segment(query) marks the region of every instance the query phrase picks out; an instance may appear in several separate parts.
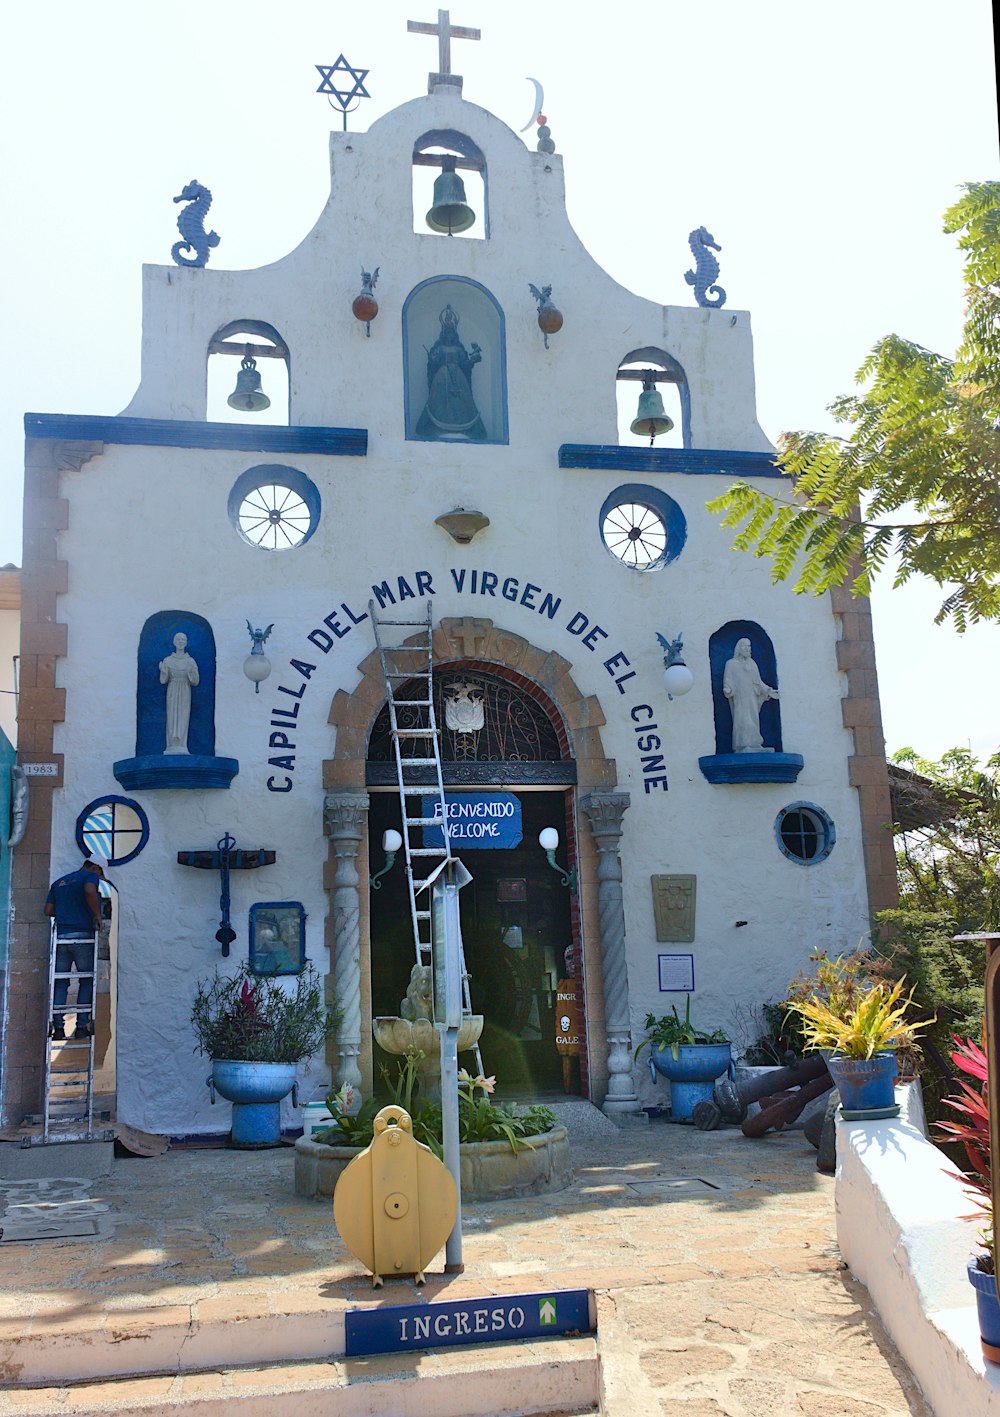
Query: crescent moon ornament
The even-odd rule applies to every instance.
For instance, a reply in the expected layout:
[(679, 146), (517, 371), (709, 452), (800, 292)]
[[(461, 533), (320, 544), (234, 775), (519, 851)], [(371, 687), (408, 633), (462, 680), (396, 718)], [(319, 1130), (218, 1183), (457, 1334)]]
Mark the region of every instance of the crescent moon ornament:
[(538, 115), (544, 111), (544, 93), (542, 85), (536, 79), (526, 76), (527, 81), (535, 86), (535, 104), (528, 121), (520, 131), (521, 132), (527, 131), (535, 122)]

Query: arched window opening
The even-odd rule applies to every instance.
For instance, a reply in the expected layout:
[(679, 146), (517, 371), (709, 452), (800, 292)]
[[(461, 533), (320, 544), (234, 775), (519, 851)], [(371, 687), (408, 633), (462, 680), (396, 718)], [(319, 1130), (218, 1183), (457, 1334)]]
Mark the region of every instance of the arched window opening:
[[(415, 233), (486, 240), (489, 235), (486, 162), (481, 150), (466, 136), (451, 130), (432, 130), (418, 139), (414, 146), (412, 164), (413, 228)], [(443, 201), (435, 202), (435, 182), (450, 175), (450, 180), (442, 182), (438, 195)], [(430, 225), (428, 214), (437, 207)]]
[[(207, 417), (209, 421), (232, 423), (255, 422), (270, 425), (287, 426), (290, 422), (290, 369), (288, 348), (281, 336), (270, 324), (256, 320), (238, 320), (225, 325), (213, 336), (208, 348), (207, 393)], [(254, 386), (266, 399), (270, 406), (260, 407), (260, 396), (254, 393)], [(254, 361), (257, 380), (245, 376), (254, 372), (247, 360)]]
[(690, 400), (686, 377), (681, 366), (666, 352), (653, 346), (634, 350), (625, 356), (617, 371), (616, 386), (618, 417), (618, 441), (621, 446), (650, 446), (650, 430), (633, 432), (631, 426), (638, 418), (640, 395), (647, 389), (654, 389), (661, 396), (664, 412), (674, 425), (669, 431), (657, 433), (653, 447), (691, 447)]
[(408, 295), (403, 311), (404, 386), (406, 405), (406, 438), (430, 441), (504, 443), (508, 442), (504, 316), (496, 300), (482, 285), (462, 277), (448, 276), (425, 281)]

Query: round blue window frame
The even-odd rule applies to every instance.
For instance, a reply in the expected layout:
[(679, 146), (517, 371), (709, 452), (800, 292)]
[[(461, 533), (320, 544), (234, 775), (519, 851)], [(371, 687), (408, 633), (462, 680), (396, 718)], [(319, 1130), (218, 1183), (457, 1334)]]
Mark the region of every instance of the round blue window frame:
[(140, 822), (142, 831), (138, 844), (127, 854), (121, 857), (109, 857), (109, 866), (120, 866), (134, 859), (147, 846), (150, 836), (149, 818), (139, 803), (133, 799), (121, 795), (105, 794), (90, 802), (80, 813), (77, 818), (75, 833), (78, 846), (82, 854), (87, 855), (92, 848), (87, 845), (84, 835), (85, 822), (95, 810), (107, 804), (125, 806), (135, 812)]
[[(657, 487), (646, 484), (623, 484), (612, 491), (602, 505), (598, 520), (598, 528), (602, 544), (609, 555), (627, 570), (644, 574), (662, 569), (677, 559), (685, 546), (687, 534), (687, 523), (683, 512), (674, 499)], [(641, 567), (629, 566), (608, 547), (604, 534), (604, 522), (609, 512), (615, 507), (624, 503), (632, 503), (646, 506), (662, 519), (666, 532), (666, 543), (662, 554), (647, 566)]]
[[(227, 508), (229, 520), (242, 540), (254, 549), (270, 553), (277, 551), (294, 551), (305, 545), (313, 535), (319, 523), (322, 509), (321, 497), (318, 488), (304, 473), (287, 465), (265, 464), (250, 467), (238, 477), (229, 494)], [(284, 486), (300, 497), (307, 507), (310, 521), (305, 535), (293, 547), (267, 547), (259, 545), (246, 536), (239, 524), (239, 511), (244, 500), (255, 488), (272, 485)]]
[[(777, 815), (774, 826), (775, 838), (779, 849), (786, 858), (798, 865), (808, 867), (818, 864), (829, 857), (836, 842), (836, 829), (833, 820), (825, 810), (816, 804), (808, 801), (798, 801), (784, 807)], [(812, 857), (803, 857), (789, 850), (781, 836), (781, 828), (787, 816), (794, 812), (808, 812), (814, 816), (822, 830), (819, 848)]]

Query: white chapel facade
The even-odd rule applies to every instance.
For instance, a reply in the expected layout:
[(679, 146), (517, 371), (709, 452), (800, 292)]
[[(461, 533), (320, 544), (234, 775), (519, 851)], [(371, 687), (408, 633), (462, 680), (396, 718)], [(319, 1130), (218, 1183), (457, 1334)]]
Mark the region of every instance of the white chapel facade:
[[(726, 306), (660, 306), (617, 285), (587, 253), (566, 218), (562, 157), (533, 149), (445, 75), (365, 131), (330, 134), (330, 198), (313, 229), (287, 257), (258, 270), (145, 266), (141, 384), (120, 416), (28, 415), (19, 761), (56, 766), (31, 778), (30, 825), (16, 853), (2, 1104), (7, 1125), (38, 1111), (47, 1021), (45, 890), (100, 830), (117, 892), (112, 988), (119, 1119), (172, 1137), (220, 1130), (189, 1021), (197, 981), (236, 968), (290, 910), (301, 923), (287, 973), (307, 958), (335, 991), (345, 1018), (336, 1040), (304, 1070), (306, 1096), (345, 1079), (369, 1095), (379, 1075), (371, 1018), (398, 1012), (414, 954), (399, 862), (383, 875), (382, 837), (401, 817), (372, 617), (422, 620), (429, 602), (444, 778), (450, 799), (510, 813), (518, 828), (498, 846), (467, 838), (462, 923), (473, 1008), (485, 1015), (483, 1066), (522, 1096), (579, 1092), (624, 1122), (660, 1096), (634, 1055), (646, 1015), (690, 1003), (699, 1026), (725, 1029), (736, 1006), (774, 1000), (813, 949), (851, 949), (895, 891), (890, 814), (868, 606), (840, 592), (814, 600), (772, 585), (766, 564), (736, 552), (705, 504), (738, 478), (774, 487), (773, 449), (756, 420), (750, 315)], [(256, 360), (265, 390), (288, 369), (288, 426), (207, 421), (209, 351), (248, 344), (280, 356)], [(619, 445), (618, 370), (647, 366), (674, 398), (683, 447)], [(414, 228), (413, 161), (451, 153), (478, 218), (469, 238)], [(230, 875), (232, 951), (218, 944), (220, 873), (183, 860), (228, 838), (248, 856)], [(579, 1000), (576, 1062), (557, 1050), (556, 984), (571, 979)], [(691, 692), (668, 698), (661, 637), (682, 644)], [(379, 271), (371, 324), (351, 313), (362, 273)], [(550, 287), (563, 326), (543, 336), (534, 288)], [(254, 684), (249, 630), (271, 628), (260, 646), (272, 670)], [(537, 839), (546, 826), (559, 831), (554, 871)]]

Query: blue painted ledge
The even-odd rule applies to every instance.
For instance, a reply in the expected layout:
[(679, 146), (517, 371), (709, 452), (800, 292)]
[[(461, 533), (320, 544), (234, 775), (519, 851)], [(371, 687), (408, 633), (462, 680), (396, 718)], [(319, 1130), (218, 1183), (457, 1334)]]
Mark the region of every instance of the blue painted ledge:
[(316, 453), (335, 456), (366, 456), (368, 436), (367, 429), (260, 425), (100, 416), (26, 413), (24, 419), (26, 438), (98, 441), (111, 444), (179, 447), (281, 453)]
[(794, 783), (805, 763), (802, 755), (778, 752), (721, 754), (699, 757), (699, 766), (706, 779), (714, 784), (757, 783)]
[(155, 754), (116, 761), (113, 766), (114, 776), (126, 790), (191, 789), (228, 788), (240, 769), (237, 759), (203, 755), (171, 755)]
[(566, 469), (601, 469), (621, 472), (666, 473), (693, 475), (720, 475), (735, 478), (777, 478), (786, 476), (776, 466), (773, 455), (759, 452), (670, 448), (659, 449), (612, 445), (585, 445), (563, 444), (559, 450), (559, 467)]

